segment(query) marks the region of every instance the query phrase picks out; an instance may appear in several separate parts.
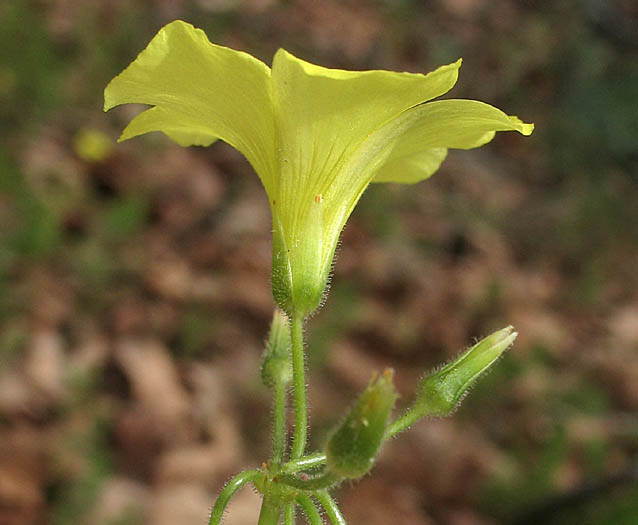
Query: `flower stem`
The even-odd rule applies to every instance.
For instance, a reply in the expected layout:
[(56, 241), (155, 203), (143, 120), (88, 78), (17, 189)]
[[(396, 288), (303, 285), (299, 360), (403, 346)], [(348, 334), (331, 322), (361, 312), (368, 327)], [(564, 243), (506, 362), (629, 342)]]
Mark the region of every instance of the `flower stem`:
[(294, 396), (294, 415), (295, 421), (293, 442), (291, 454), (291, 459), (295, 459), (301, 457), (305, 450), (307, 431), (307, 417), (306, 394), (304, 349), (303, 334), (303, 327), (304, 319), (298, 314), (293, 314), (291, 321), (292, 357), (293, 374)]
[(423, 417), (417, 410), (410, 408), (402, 415), (390, 424), (385, 433), (384, 437), (384, 441), (390, 439), (396, 435), (406, 430)]
[(313, 494), (325, 510), (327, 515), (333, 524), (334, 525), (346, 525), (345, 519), (341, 513), (335, 501), (325, 489), (314, 492)]
[(273, 500), (273, 499), (267, 492), (263, 498), (258, 523), (258, 525), (278, 525), (282, 507), (280, 503)]
[(297, 496), (296, 500), (302, 508), (308, 519), (309, 525), (323, 525), (323, 521), (320, 514), (311, 498), (305, 494), (301, 493)]
[(282, 466), (282, 471), (288, 473), (294, 473), (303, 470), (311, 469), (319, 467), (325, 464), (326, 460), (326, 456), (325, 453), (318, 452), (309, 455), (303, 456), (293, 460), (289, 461)]
[(282, 463), (285, 451), (286, 431), (286, 390), (284, 385), (278, 383), (274, 385), (273, 432), (273, 439), (272, 462), (279, 465)]
[(209, 521), (209, 525), (216, 525), (220, 524), (227, 505), (234, 494), (244, 485), (249, 482), (254, 481), (263, 474), (257, 470), (247, 470), (238, 474), (229, 481), (221, 491), (213, 508)]
[(279, 482), (298, 489), (307, 490), (315, 490), (328, 488), (333, 486), (344, 479), (328, 471), (326, 472), (314, 477), (308, 477), (307, 479), (303, 479), (290, 474), (281, 474), (279, 477)]
[(295, 504), (293, 503), (289, 503), (285, 505), (284, 510), (284, 525), (295, 525)]

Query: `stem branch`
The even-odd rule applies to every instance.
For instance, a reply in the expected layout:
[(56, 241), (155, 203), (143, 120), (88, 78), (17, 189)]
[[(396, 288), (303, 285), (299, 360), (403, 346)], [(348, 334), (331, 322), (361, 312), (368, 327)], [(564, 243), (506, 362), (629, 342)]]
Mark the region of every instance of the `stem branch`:
[(310, 525), (323, 525), (323, 521), (320, 514), (311, 498), (305, 494), (301, 493), (297, 496), (296, 500), (302, 508), (308, 519)]
[(291, 325), (292, 355), (294, 394), (294, 415), (295, 421), (293, 442), (291, 454), (291, 459), (295, 459), (301, 457), (305, 450), (307, 431), (307, 417), (306, 394), (304, 349), (303, 334), (303, 318), (297, 314), (292, 316)]
[(295, 525), (295, 504), (293, 503), (289, 503), (285, 505), (284, 510), (284, 525)]
[(386, 441), (398, 434), (406, 430), (422, 418), (423, 415), (411, 407), (402, 415), (390, 424), (385, 433), (384, 437), (384, 441)]
[(342, 480), (342, 478), (328, 471), (317, 476), (313, 477), (307, 477), (303, 479), (290, 474), (281, 474), (279, 477), (279, 482), (298, 489), (305, 490), (317, 490), (331, 487)]
[(309, 455), (303, 456), (293, 460), (289, 461), (282, 466), (282, 471), (286, 473), (294, 473), (303, 470), (313, 469), (324, 465), (326, 461), (326, 454), (318, 452)]
[(320, 490), (313, 493), (313, 494), (325, 510), (329, 518), (334, 525), (346, 525), (345, 519), (341, 513), (335, 501), (326, 490)]
[(286, 431), (286, 389), (282, 384), (278, 383), (274, 385), (273, 432), (273, 439), (272, 462), (279, 465), (282, 463), (285, 451)]
[(221, 491), (213, 508), (211, 514), (209, 521), (209, 525), (220, 525), (225, 509), (233, 495), (245, 484), (252, 481), (253, 482), (263, 474), (257, 470), (247, 470), (238, 474), (229, 481)]
[(282, 507), (280, 503), (273, 500), (273, 498), (266, 492), (263, 497), (261, 509), (258, 522), (258, 525), (278, 525), (282, 509)]

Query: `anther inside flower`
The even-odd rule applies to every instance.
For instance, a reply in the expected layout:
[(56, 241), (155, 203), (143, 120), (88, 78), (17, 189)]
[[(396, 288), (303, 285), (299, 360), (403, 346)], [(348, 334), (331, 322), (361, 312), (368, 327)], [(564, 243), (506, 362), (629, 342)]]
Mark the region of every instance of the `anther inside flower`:
[(339, 235), (363, 191), (372, 182), (416, 183), (430, 177), (445, 159), (448, 148), (471, 149), (489, 142), (497, 131), (514, 130), (529, 136), (534, 127), (487, 104), (472, 100), (431, 100), (449, 91), (456, 82), (461, 61), (441, 67), (426, 75), (385, 71), (348, 71), (324, 68), (304, 61), (281, 49), (275, 55), (271, 69), (253, 56), (210, 43), (204, 32), (180, 20), (163, 27), (131, 65), (109, 83), (105, 91), (105, 110), (127, 103), (141, 103), (153, 106), (131, 120), (119, 139), (124, 140), (152, 131), (161, 131), (181, 145), (209, 145), (220, 138), (240, 151), (254, 167), (268, 195), (273, 218), (273, 294), (278, 305), (289, 314), (305, 316), (319, 305), (326, 287)]

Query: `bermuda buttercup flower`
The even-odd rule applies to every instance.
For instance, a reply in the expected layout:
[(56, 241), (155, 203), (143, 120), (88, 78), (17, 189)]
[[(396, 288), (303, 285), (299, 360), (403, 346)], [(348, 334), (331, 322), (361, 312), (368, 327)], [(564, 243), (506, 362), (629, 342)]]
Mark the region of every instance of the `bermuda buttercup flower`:
[(274, 56), (272, 69), (251, 55), (209, 43), (204, 32), (180, 20), (163, 27), (131, 65), (111, 81), (105, 91), (105, 111), (120, 104), (139, 103), (153, 106), (135, 117), (121, 134), (120, 141), (153, 131), (161, 131), (181, 145), (207, 146), (220, 138), (245, 155), (259, 176), (269, 198), (273, 224), (273, 294), (278, 305), (289, 314), (306, 315), (317, 307), (326, 288), (339, 235), (364, 190), (372, 182), (414, 183), (426, 179), (438, 169), (450, 148), (471, 149), (489, 142), (497, 131), (515, 130), (529, 136), (534, 127), (487, 104), (471, 100), (431, 100), (449, 91), (456, 82), (461, 61), (441, 67), (426, 75), (385, 71), (348, 71), (324, 68), (302, 60), (281, 49)]

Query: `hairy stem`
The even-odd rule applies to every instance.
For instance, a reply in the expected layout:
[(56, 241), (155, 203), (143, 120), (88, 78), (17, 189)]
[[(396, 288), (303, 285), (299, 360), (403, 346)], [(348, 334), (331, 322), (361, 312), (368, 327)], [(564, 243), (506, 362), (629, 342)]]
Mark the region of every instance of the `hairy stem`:
[(247, 470), (238, 474), (229, 481), (221, 491), (213, 508), (209, 521), (209, 525), (220, 525), (225, 510), (232, 496), (244, 485), (249, 482), (254, 481), (263, 474), (257, 470)]
[(384, 440), (385, 441), (406, 430), (418, 421), (423, 417), (419, 412), (410, 408), (402, 415), (390, 424), (385, 433)]
[(273, 498), (266, 492), (263, 497), (261, 510), (259, 516), (258, 525), (278, 525), (282, 509), (282, 507), (280, 503), (273, 500)]
[(306, 444), (307, 428), (307, 417), (306, 394), (303, 330), (304, 319), (296, 313), (292, 318), (291, 323), (292, 357), (294, 394), (294, 415), (295, 421), (293, 442), (291, 454), (291, 459), (295, 459), (301, 457), (304, 453)]
[(328, 471), (317, 476), (301, 478), (290, 474), (281, 474), (278, 478), (280, 483), (286, 484), (286, 485), (303, 490), (315, 490), (328, 488), (333, 486), (342, 480), (342, 478)]
[(301, 493), (297, 496), (296, 500), (302, 508), (308, 519), (310, 525), (323, 525), (323, 521), (320, 514), (311, 498), (305, 494)]
[(282, 385), (278, 383), (274, 386), (273, 431), (273, 440), (272, 463), (280, 465), (283, 461), (285, 451), (286, 433), (286, 388)]
[(335, 501), (326, 490), (320, 490), (313, 493), (315, 497), (323, 507), (325, 509), (326, 513), (333, 524), (334, 525), (346, 525), (345, 519), (341, 513)]
[(325, 464), (326, 460), (326, 454), (319, 452), (311, 454), (289, 461), (282, 466), (282, 471), (288, 473), (294, 473), (303, 470), (311, 469), (319, 467)]
[(293, 503), (289, 503), (285, 505), (284, 510), (284, 525), (295, 525), (295, 504)]
[[(325, 453), (319, 452), (294, 458), (282, 465), (282, 472), (286, 474), (293, 474), (305, 470), (321, 467), (326, 464), (326, 457)], [(421, 419), (422, 417), (416, 410), (408, 409), (409, 410), (390, 424), (385, 433), (383, 440), (386, 441), (392, 438), (396, 435), (406, 430)]]

